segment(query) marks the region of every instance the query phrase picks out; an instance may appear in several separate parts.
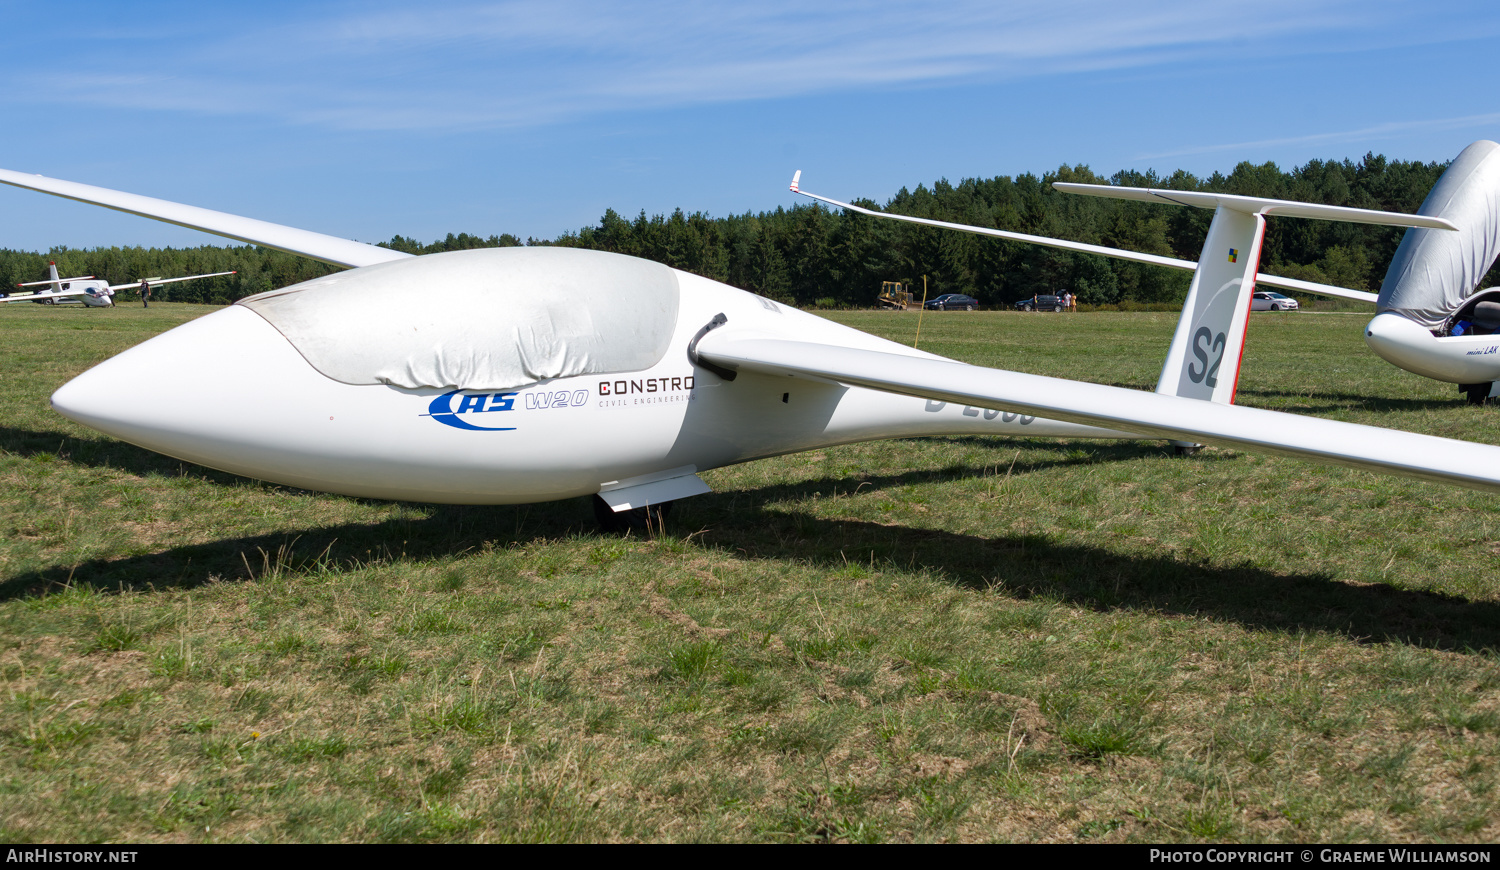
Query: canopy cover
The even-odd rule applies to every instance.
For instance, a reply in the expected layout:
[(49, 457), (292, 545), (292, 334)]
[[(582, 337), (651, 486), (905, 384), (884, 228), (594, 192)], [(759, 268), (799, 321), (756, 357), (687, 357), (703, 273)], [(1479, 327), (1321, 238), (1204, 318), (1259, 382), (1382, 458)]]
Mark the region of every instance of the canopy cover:
[(1473, 292), (1500, 252), (1500, 144), (1483, 139), (1468, 146), (1445, 171), (1423, 203), (1418, 214), (1446, 218), (1459, 227), (1458, 232), (1417, 228), (1408, 229), (1386, 274), (1377, 301), (1377, 312), (1393, 311), (1430, 329), (1438, 328)]
[(351, 270), (240, 300), (281, 332), (315, 369), (333, 379), (347, 384), (499, 391), (568, 376), (636, 371), (652, 367), (664, 356), (676, 327), (680, 289), (673, 269), (649, 261), (597, 251), (549, 247), (480, 249), (428, 255)]

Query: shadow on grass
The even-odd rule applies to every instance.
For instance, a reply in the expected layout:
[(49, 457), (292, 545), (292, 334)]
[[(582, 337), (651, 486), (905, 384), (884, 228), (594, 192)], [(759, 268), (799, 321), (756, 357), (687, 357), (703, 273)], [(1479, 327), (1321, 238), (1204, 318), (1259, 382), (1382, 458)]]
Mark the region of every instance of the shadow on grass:
[[(185, 545), (142, 556), (90, 560), (73, 566), (60, 565), (26, 573), (0, 583), (0, 601), (55, 593), (70, 584), (87, 584), (106, 591), (190, 588), (217, 580), (241, 580), (263, 574), (278, 563), (298, 572), (315, 566), (318, 561), (343, 569), (369, 563), (437, 558), (461, 554), (489, 543), (505, 546), (598, 531), (588, 498), (538, 504), (491, 506), (413, 505), (425, 518), (404, 517), (371, 524), (355, 523)], [(809, 499), (867, 487), (896, 487), (1005, 474), (1017, 477), (1052, 467), (1141, 458), (1161, 452), (1144, 445), (1127, 442), (1092, 446), (1086, 455), (1051, 442), (1055, 459), (1018, 461), (1002, 472), (1001, 465), (955, 465), (889, 474), (829, 477), (767, 487), (747, 493), (726, 492), (717, 497), (736, 514), (724, 522), (754, 528), (770, 502)], [(220, 483), (245, 479), (160, 456), (175, 471), (179, 465)], [(110, 441), (110, 463), (135, 451), (150, 459), (157, 454)], [(1033, 450), (1043, 442), (1028, 443), (1023, 449)]]
[[(822, 478), (715, 495), (682, 503), (676, 521), (678, 528), (707, 529), (698, 542), (736, 557), (801, 562), (843, 571), (851, 561), (928, 572), (970, 589), (997, 587), (1016, 597), (1047, 596), (1080, 608), (1138, 610), (1231, 620), (1255, 629), (1327, 631), (1362, 641), (1394, 640), (1441, 649), (1500, 649), (1500, 604), (1382, 586), (1354, 586), (1321, 574), (1274, 574), (1254, 567), (1209, 567), (1189, 555), (1139, 556), (1034, 536), (985, 537), (851, 520), (831, 520), (771, 507), (868, 487), (878, 489), (993, 475), (999, 466), (958, 465), (888, 474)], [(375, 562), (416, 561), (460, 555), (488, 543), (512, 545), (594, 532), (595, 527), (587, 498), (545, 504), (513, 506), (422, 506), (427, 516), (228, 539), (119, 559), (101, 559), (25, 573), (0, 584), (0, 600), (51, 594), (72, 582), (111, 591), (189, 588), (218, 580), (245, 580), (280, 564), (293, 571), (307, 570), (320, 560), (342, 569)], [(69, 461), (143, 474), (196, 474), (221, 483), (240, 479), (111, 440), (89, 441), (62, 434), (0, 427), (0, 447), (19, 455), (52, 454)], [(1015, 442), (1021, 452), (1050, 446), (1055, 459), (1017, 461), (1007, 472), (1018, 476), (1056, 466), (1162, 457), (1166, 450), (1156, 442)], [(1010, 445), (977, 436), (956, 436), (946, 440), (994, 446), (1007, 453)], [(1229, 459), (1212, 453), (1189, 461)]]
[[(1144, 437), (1140, 440), (1075, 439), (1061, 440), (1054, 438), (1009, 438), (981, 435), (954, 435), (891, 439), (888, 443), (898, 445), (904, 442), (936, 441), (992, 449), (1000, 457), (1030, 450), (1050, 450), (1059, 454), (1059, 459), (1034, 462), (1017, 462), (1014, 468), (1016, 472), (1062, 466), (1137, 460), (1144, 458), (1172, 458), (1195, 463), (1215, 463), (1223, 461), (1235, 461), (1236, 455), (1225, 453), (1200, 453), (1188, 458), (1176, 457), (1172, 446), (1165, 440)], [(966, 469), (964, 476), (979, 476), (973, 469)], [(882, 479), (873, 477), (867, 478), (872, 484)]]
[(220, 483), (226, 483), (244, 478), (173, 458), (105, 436), (94, 438), (79, 438), (61, 431), (30, 430), (0, 425), (0, 450), (17, 456), (28, 457), (47, 455), (67, 462), (99, 468), (110, 468), (141, 476), (152, 475), (175, 477), (189, 475)]
[(1074, 606), (1100, 611), (1119, 609), (1229, 620), (1255, 630), (1330, 632), (1360, 642), (1400, 642), (1442, 650), (1500, 650), (1500, 603), (1380, 585), (1354, 585), (1323, 574), (1282, 574), (1248, 566), (1223, 567), (1205, 564), (1192, 556), (1124, 554), (1100, 547), (1055, 541), (1039, 535), (986, 537), (852, 520), (836, 520), (763, 510), (751, 522), (707, 519), (703, 545), (752, 558), (802, 562), (841, 572), (853, 564), (873, 563), (877, 569), (926, 571), (958, 586), (977, 589), (997, 588), (1016, 598), (1043, 596)]
[[(1465, 407), (1465, 401), (1460, 393), (1451, 400), (1417, 399), (1334, 392), (1320, 389), (1310, 392), (1267, 389), (1240, 389), (1237, 394), (1237, 401), (1244, 405), (1246, 399), (1264, 399), (1271, 410), (1283, 410), (1299, 414), (1319, 414), (1337, 411), (1362, 411), (1380, 413), (1426, 411)], [(1291, 399), (1314, 403), (1288, 408), (1272, 400)]]
[(53, 594), (71, 585), (89, 585), (106, 592), (187, 589), (218, 581), (244, 581), (281, 569), (297, 573), (315, 570), (321, 565), (344, 571), (366, 565), (456, 556), (481, 547), (485, 542), (507, 545), (564, 537), (595, 528), (590, 505), (583, 498), (545, 504), (510, 506), (418, 506), (428, 514), (420, 518), (405, 517), (369, 524), (351, 523), (289, 532), (233, 538), (169, 548), (160, 552), (122, 558), (89, 560), (73, 566), (60, 565), (22, 574), (0, 584), (0, 601)]
[[(1140, 555), (1028, 535), (989, 537), (852, 520), (835, 520), (770, 506), (835, 494), (857, 478), (827, 478), (719, 494), (683, 503), (674, 519), (678, 529), (704, 529), (694, 542), (731, 558), (803, 563), (839, 572), (869, 561), (882, 570), (924, 571), (958, 586), (976, 589), (996, 588), (1018, 598), (1044, 596), (1072, 606), (1104, 611), (1119, 609), (1233, 621), (1254, 630), (1330, 632), (1360, 642), (1399, 642), (1447, 650), (1500, 650), (1500, 604), (1432, 593), (1344, 583), (1324, 574), (1279, 574), (1248, 566), (1226, 567), (1205, 564), (1192, 554)], [(412, 561), (457, 556), (486, 544), (521, 545), (594, 532), (587, 498), (546, 504), (496, 507), (432, 506), (425, 517), (395, 519), (373, 524), (351, 524), (177, 547), (153, 554), (50, 568), (22, 575), (0, 585), (0, 600), (51, 594), (71, 582), (105, 590), (160, 590), (251, 578), (280, 562), (293, 572), (315, 569), (319, 559), (342, 570), (373, 562)], [(981, 473), (971, 468), (951, 468), (856, 479), (877, 487), (937, 481)]]
[[(1236, 393), (1236, 403), (1264, 407), (1268, 409), (1304, 415), (1313, 415), (1344, 411), (1393, 412), (1412, 412), (1462, 407), (1465, 401), (1457, 392), (1452, 400), (1407, 398), (1332, 391), (1323, 389), (1307, 390), (1285, 390), (1241, 387)], [(1153, 393), (1154, 387), (1142, 384), (1112, 381), (1105, 385)], [(1288, 399), (1312, 403), (1288, 408), (1283, 400)]]

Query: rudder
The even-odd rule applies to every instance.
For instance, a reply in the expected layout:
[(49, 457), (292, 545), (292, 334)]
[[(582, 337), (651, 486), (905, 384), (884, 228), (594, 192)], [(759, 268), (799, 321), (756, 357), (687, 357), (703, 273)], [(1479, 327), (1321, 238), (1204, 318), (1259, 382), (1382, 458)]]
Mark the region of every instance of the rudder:
[(1234, 400), (1265, 227), (1264, 216), (1222, 207), (1217, 208), (1156, 388), (1157, 393), (1231, 404)]

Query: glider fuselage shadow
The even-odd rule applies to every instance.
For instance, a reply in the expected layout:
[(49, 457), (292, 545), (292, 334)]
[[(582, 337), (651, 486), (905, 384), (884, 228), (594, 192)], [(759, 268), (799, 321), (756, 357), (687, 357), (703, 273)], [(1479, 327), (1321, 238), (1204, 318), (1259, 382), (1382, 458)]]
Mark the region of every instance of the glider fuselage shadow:
[[(1355, 586), (1321, 573), (1275, 573), (1249, 566), (1220, 567), (1172, 557), (1130, 554), (1033, 535), (982, 536), (853, 520), (828, 519), (776, 506), (869, 486), (884, 488), (995, 474), (995, 469), (963, 466), (856, 478), (823, 478), (723, 493), (685, 502), (673, 519), (678, 529), (703, 529), (697, 544), (734, 558), (793, 561), (840, 570), (851, 560), (918, 570), (968, 589), (999, 589), (1016, 598), (1042, 596), (1095, 611), (1130, 610), (1229, 620), (1255, 631), (1326, 632), (1361, 642), (1398, 642), (1449, 650), (1500, 649), (1500, 603), (1380, 586)], [(452, 557), (493, 542), (515, 545), (594, 532), (587, 499), (532, 505), (504, 506), (435, 506), (425, 519), (398, 518), (371, 524), (356, 523), (184, 545), (141, 556), (97, 560), (27, 572), (0, 583), (0, 600), (49, 595), (71, 584), (88, 584), (103, 590), (169, 590), (252, 578), (269, 557), (294, 571), (320, 565), (347, 568), (383, 561)], [(1141, 444), (1095, 447), (1123, 459), (1156, 452)], [(1060, 457), (1056, 462), (1017, 463), (1011, 475), (1078, 461)]]

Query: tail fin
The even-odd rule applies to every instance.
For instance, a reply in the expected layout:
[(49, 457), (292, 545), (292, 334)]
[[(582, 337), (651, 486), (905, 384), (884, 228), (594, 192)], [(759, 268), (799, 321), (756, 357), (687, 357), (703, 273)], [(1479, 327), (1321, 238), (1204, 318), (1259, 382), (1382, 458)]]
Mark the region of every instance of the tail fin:
[(1265, 227), (1264, 215), (1279, 215), (1395, 226), (1418, 226), (1444, 230), (1457, 229), (1441, 218), (1207, 192), (1160, 190), (1055, 182), (1054, 187), (1065, 192), (1216, 209), (1159, 381), (1155, 392), (1230, 404), (1234, 399)]
[(1249, 314), (1265, 228), (1264, 217), (1221, 207), (1217, 208), (1156, 388), (1158, 393), (1232, 404), (1235, 396)]
[(55, 292), (61, 292), (63, 288), (55, 262), (49, 262), (49, 277), (52, 288)]

